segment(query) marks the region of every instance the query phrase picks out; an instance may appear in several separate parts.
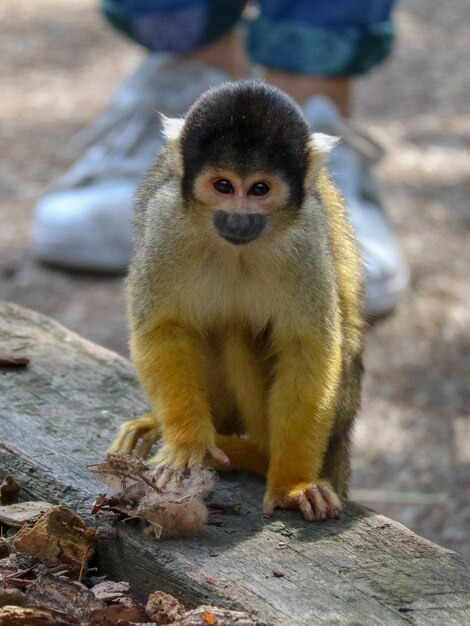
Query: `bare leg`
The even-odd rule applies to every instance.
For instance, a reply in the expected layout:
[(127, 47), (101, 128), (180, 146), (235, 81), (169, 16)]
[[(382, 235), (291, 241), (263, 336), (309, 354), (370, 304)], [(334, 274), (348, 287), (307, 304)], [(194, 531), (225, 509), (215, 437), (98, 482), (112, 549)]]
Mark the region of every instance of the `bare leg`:
[(248, 62), (243, 41), (239, 32), (234, 30), (221, 39), (209, 45), (190, 53), (187, 58), (193, 60), (215, 67), (227, 73), (232, 80), (238, 80), (246, 76), (248, 67)]
[(301, 105), (305, 104), (308, 99), (314, 96), (321, 95), (326, 96), (334, 102), (344, 116), (349, 116), (351, 107), (351, 80), (346, 77), (337, 77), (331, 78), (300, 75), (267, 68), (265, 74), (266, 81), (275, 86), (285, 91)]
[[(336, 105), (344, 116), (349, 116), (350, 112), (351, 92), (351, 80), (347, 77), (320, 77), (300, 75), (275, 69), (265, 68), (265, 77), (267, 82), (285, 91), (290, 95), (302, 106), (311, 96), (322, 95), (329, 97)], [(220, 69), (227, 73), (234, 80), (238, 80), (246, 76), (248, 67), (248, 60), (245, 49), (244, 43), (239, 32), (234, 30), (223, 38), (205, 47), (192, 52), (188, 55), (189, 59), (195, 60)]]

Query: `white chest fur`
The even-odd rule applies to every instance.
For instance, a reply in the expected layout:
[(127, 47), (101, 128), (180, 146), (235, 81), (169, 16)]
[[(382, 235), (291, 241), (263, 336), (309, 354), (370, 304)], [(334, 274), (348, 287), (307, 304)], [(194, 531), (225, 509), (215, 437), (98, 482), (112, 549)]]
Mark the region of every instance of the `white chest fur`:
[(276, 268), (276, 259), (263, 257), (264, 255), (247, 254), (243, 251), (234, 250), (233, 254), (221, 257), (207, 255), (198, 262), (186, 268), (185, 275), (178, 278), (176, 298), (180, 312), (186, 319), (194, 320), (195, 325), (201, 327), (214, 324), (241, 323), (250, 327), (254, 330), (260, 331), (276, 318), (284, 316), (288, 310), (288, 304), (284, 288), (280, 288), (279, 268)]

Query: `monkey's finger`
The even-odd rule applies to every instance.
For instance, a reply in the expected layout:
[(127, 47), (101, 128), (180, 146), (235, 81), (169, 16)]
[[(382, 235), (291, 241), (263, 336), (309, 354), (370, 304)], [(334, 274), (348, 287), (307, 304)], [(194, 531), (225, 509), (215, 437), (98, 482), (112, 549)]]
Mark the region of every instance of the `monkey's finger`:
[(137, 428), (129, 428), (123, 439), (121, 446), (121, 452), (124, 454), (131, 454), (137, 445), (141, 436), (141, 430)]
[(174, 469), (167, 467), (163, 467), (160, 476), (156, 480), (156, 485), (161, 489), (166, 489), (172, 480), (174, 476)]
[(178, 470), (171, 467), (165, 466), (159, 466), (155, 471), (153, 475), (153, 482), (161, 489), (167, 489), (171, 490), (177, 488), (181, 483), (184, 478), (184, 474)]
[(317, 514), (309, 499), (305, 494), (306, 493), (301, 493), (298, 497), (298, 504), (299, 508), (303, 514), (305, 519), (308, 521), (314, 521), (321, 518), (317, 518)]
[(219, 448), (215, 446), (210, 446), (206, 449), (208, 454), (218, 465), (226, 466), (230, 465), (230, 460), (226, 454)]
[(155, 439), (149, 435), (147, 435), (142, 439), (140, 443), (137, 447), (135, 451), (136, 456), (143, 458), (147, 456), (155, 441)]
[(129, 454), (133, 448), (129, 446), (132, 442), (132, 436), (135, 431), (135, 429), (130, 430), (128, 423), (124, 423), (119, 429), (116, 438), (108, 449), (107, 452), (108, 455), (118, 453)]
[(312, 485), (307, 491), (305, 495), (309, 500), (312, 504), (315, 512), (315, 519), (321, 521), (326, 521), (328, 514), (328, 510), (324, 500), (320, 491), (317, 485)]
[(124, 454), (130, 454), (136, 446), (139, 440), (149, 429), (148, 418), (141, 418), (139, 419), (126, 422), (119, 428), (117, 436), (115, 440), (108, 450), (108, 454), (110, 454), (118, 452)]
[(276, 505), (276, 501), (274, 500), (265, 500), (263, 503), (263, 515), (270, 517), (272, 517), (273, 516)]
[(342, 506), (341, 501), (329, 483), (319, 483), (318, 488), (327, 506), (328, 516), (329, 518), (339, 519), (341, 515)]
[(157, 484), (159, 479), (164, 471), (165, 467), (161, 465), (158, 465), (153, 468), (152, 477), (152, 483)]

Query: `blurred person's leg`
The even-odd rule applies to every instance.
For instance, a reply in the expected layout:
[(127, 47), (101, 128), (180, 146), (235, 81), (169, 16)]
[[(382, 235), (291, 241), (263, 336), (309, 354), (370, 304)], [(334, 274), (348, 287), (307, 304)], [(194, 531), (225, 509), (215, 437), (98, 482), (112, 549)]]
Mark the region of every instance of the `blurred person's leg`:
[(343, 141), (333, 150), (329, 164), (330, 173), (345, 197), (365, 263), (365, 288), (366, 312), (370, 315), (380, 315), (392, 311), (408, 283), (408, 273), (370, 173), (371, 166), (382, 155), (379, 147), (345, 119), (350, 114), (352, 78), (367, 72), (390, 55), (393, 39), (393, 25), (391, 20), (392, 0), (336, 0), (332, 2), (317, 0), (261, 0), (261, 15), (250, 24), (248, 35), (248, 51), (252, 60), (265, 67), (265, 79), (284, 90), (301, 104), (307, 119), (314, 129), (340, 136)]
[(158, 112), (171, 116), (182, 116), (195, 99), (208, 88), (225, 80), (241, 78), (247, 69), (244, 49), (234, 28), (245, 5), (245, 0), (156, 0), (149, 2), (122, 0), (103, 0), (103, 10), (111, 23), (151, 52), (138, 68), (116, 91), (108, 108), (92, 126), (82, 132), (78, 138), (87, 149), (82, 158), (58, 181), (50, 187), (35, 207), (32, 238), (34, 252), (41, 260), (64, 267), (102, 271), (118, 271), (126, 269), (131, 256), (132, 240), (131, 218), (133, 197), (138, 183), (162, 145)]
[[(36, 254), (44, 260), (65, 266), (102, 270), (125, 270), (131, 253), (131, 213), (132, 197), (140, 177), (162, 144), (155, 110), (174, 116), (181, 115), (198, 95), (208, 87), (228, 78), (238, 78), (244, 74), (246, 63), (244, 48), (233, 29), (244, 7), (244, 0), (156, 0), (141, 3), (122, 0), (103, 0), (104, 10), (111, 22), (136, 41), (153, 51), (172, 53), (151, 55), (116, 93), (108, 110), (91, 129), (82, 134), (92, 146), (86, 154), (37, 205), (33, 238)], [(393, 38), (390, 0), (336, 0), (332, 3), (309, 0), (263, 0), (261, 16), (251, 23), (248, 32), (249, 51), (253, 60), (266, 68), (266, 80), (285, 90), (301, 103), (313, 128), (341, 136), (344, 142), (333, 151), (329, 169), (346, 198), (366, 264), (366, 313), (379, 315), (392, 310), (407, 283), (408, 275), (369, 172), (371, 163), (381, 154), (379, 148), (344, 121), (350, 110), (351, 77), (364, 73), (388, 56)]]

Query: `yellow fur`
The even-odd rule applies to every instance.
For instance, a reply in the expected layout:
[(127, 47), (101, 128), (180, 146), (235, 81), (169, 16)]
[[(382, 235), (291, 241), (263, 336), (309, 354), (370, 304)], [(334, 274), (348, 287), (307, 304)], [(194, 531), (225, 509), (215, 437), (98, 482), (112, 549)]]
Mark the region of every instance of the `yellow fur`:
[(319, 479), (322, 462), (334, 418), (336, 392), (340, 381), (341, 367), (340, 337), (338, 333), (329, 338), (311, 331), (296, 338), (280, 338), (275, 380), (270, 391), (268, 410), (270, 417), (270, 462), (266, 497), (276, 496), (296, 490), (299, 484)]

